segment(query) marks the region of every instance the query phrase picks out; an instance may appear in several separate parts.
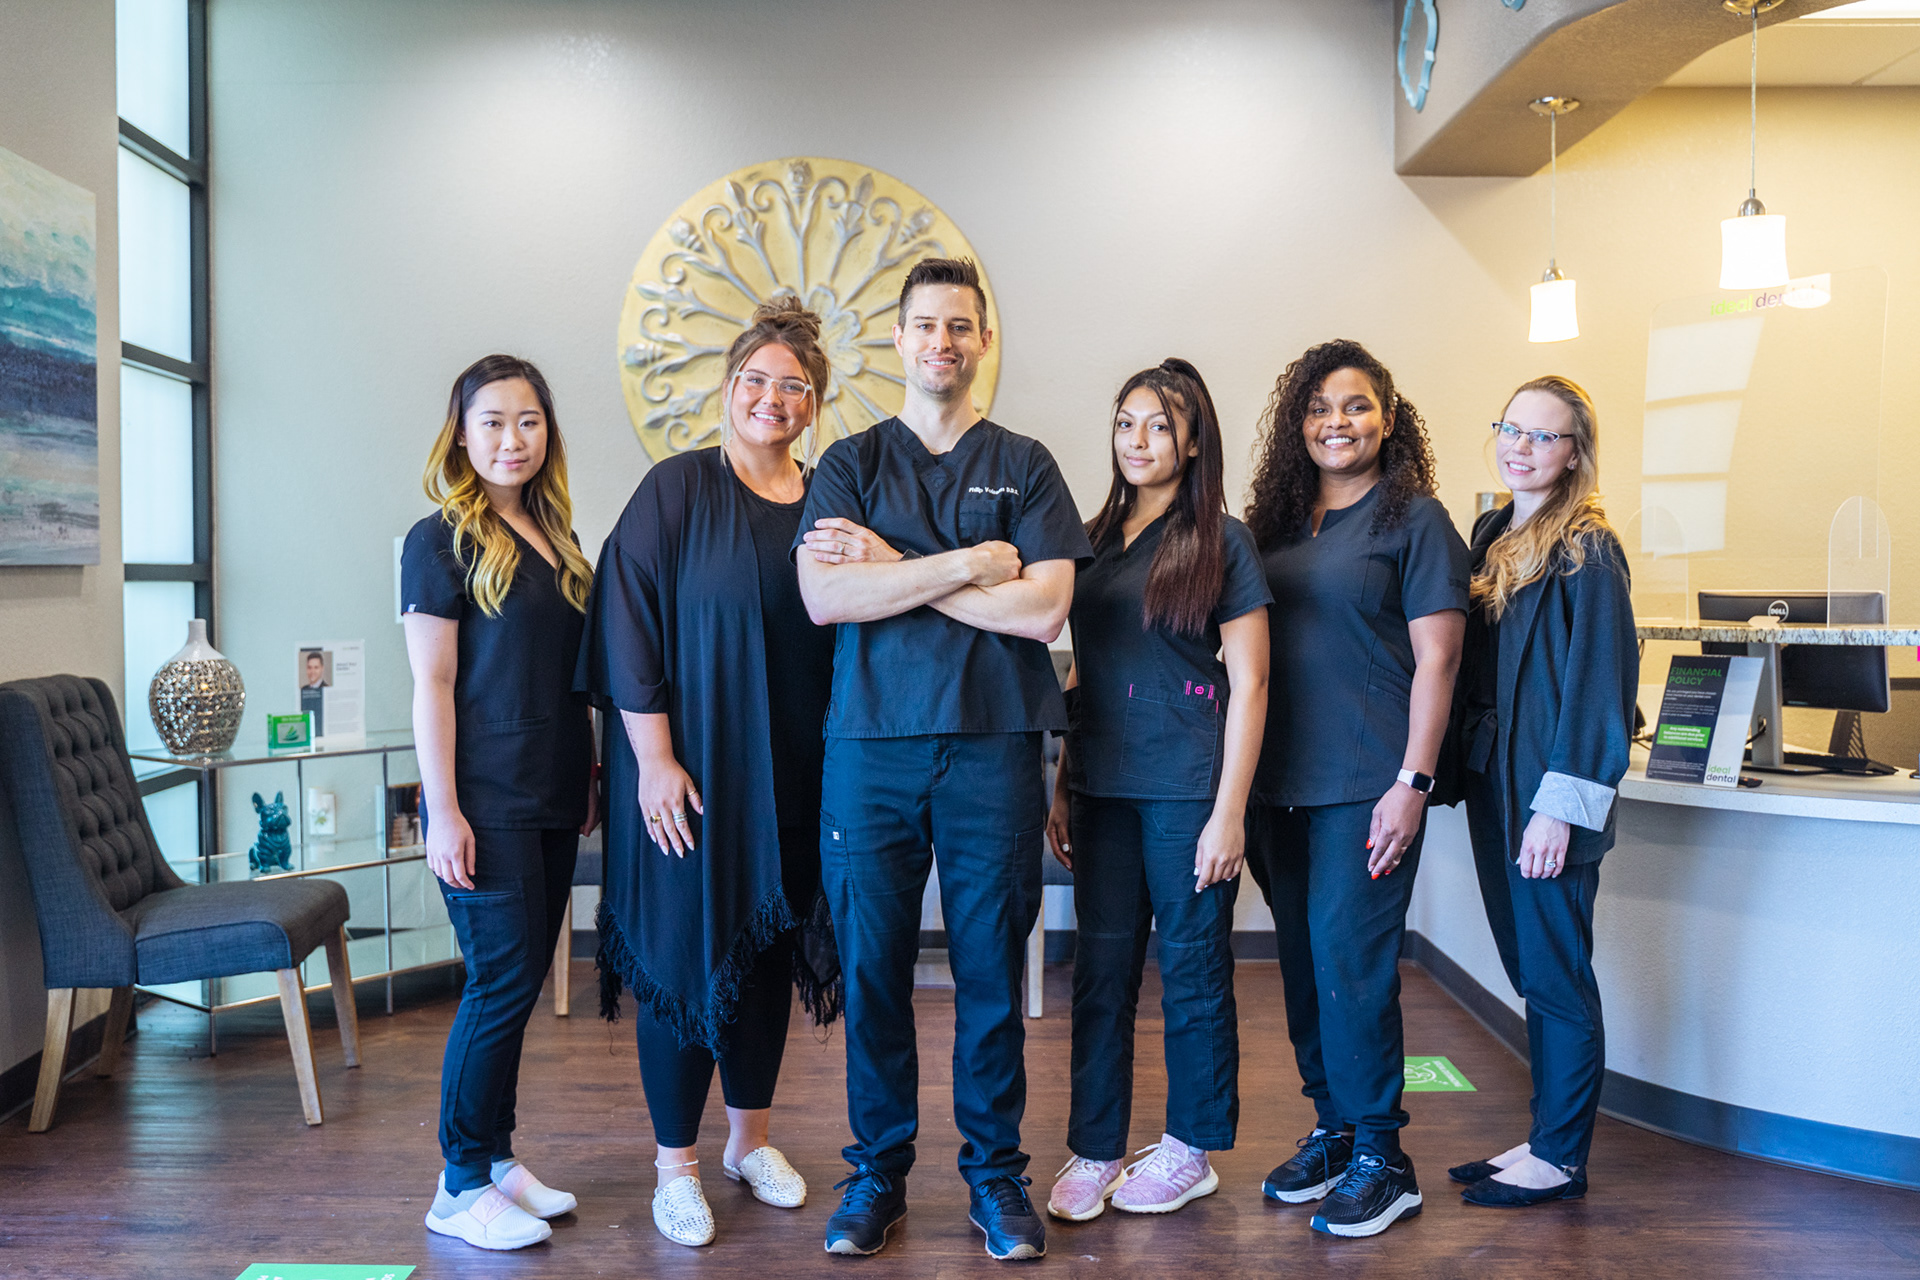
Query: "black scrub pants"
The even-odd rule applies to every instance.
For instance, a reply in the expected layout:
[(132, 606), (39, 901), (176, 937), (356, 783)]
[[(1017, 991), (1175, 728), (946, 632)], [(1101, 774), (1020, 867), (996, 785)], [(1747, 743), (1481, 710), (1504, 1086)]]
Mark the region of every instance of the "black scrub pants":
[(1231, 934), (1239, 877), (1195, 891), (1194, 863), (1198, 839), (1214, 809), (1211, 801), (1100, 798), (1074, 793), (1070, 808), (1077, 925), (1073, 986), (1069, 1148), (1083, 1158), (1104, 1161), (1126, 1157), (1133, 1091), (1135, 1018), (1150, 930), (1157, 924), (1167, 1086), (1165, 1133), (1201, 1151), (1225, 1151), (1234, 1146), (1238, 1109), (1238, 1045)]
[(1484, 775), (1468, 771), (1466, 803), (1475, 862), (1488, 919), (1505, 972), (1526, 1006), (1532, 1080), (1530, 1154), (1550, 1164), (1579, 1171), (1586, 1165), (1599, 1106), (1605, 1067), (1604, 1030), (1600, 998), (1592, 963), (1594, 909), (1599, 860), (1566, 866), (1556, 878), (1522, 878), (1502, 822), (1499, 789)]
[(471, 891), (439, 882), (466, 965), (466, 983), (448, 1038), (443, 1064), (440, 1129), (448, 1192), (457, 1193), (489, 1185), (493, 1161), (511, 1158), (518, 1074), (525, 1027), (549, 972), (572, 882), (579, 841), (578, 829), (505, 829), (474, 827), (475, 853)]
[(771, 1108), (785, 1049), (791, 1012), (793, 944), (790, 938), (779, 941), (758, 956), (742, 984), (733, 1019), (724, 1030), (719, 1057), (700, 1045), (682, 1046), (674, 1029), (642, 1005), (636, 1023), (639, 1065), (656, 1143), (664, 1148), (687, 1148), (697, 1144), (700, 1123), (717, 1065), (726, 1106), (749, 1111)]
[(1346, 804), (1287, 808), (1255, 804), (1249, 808), (1248, 864), (1274, 915), (1289, 1031), (1306, 1097), (1314, 1100), (1319, 1128), (1354, 1133), (1354, 1152), (1399, 1162), (1399, 1131), (1410, 1119), (1401, 1104), (1404, 1081), (1404, 1050), (1398, 966), (1407, 912), (1424, 836), (1424, 824), (1396, 870), (1375, 880), (1369, 876), (1367, 840), (1376, 799)]
[(935, 850), (954, 992), (953, 1110), (963, 1141), (957, 1163), (970, 1186), (1025, 1170), (1019, 1132), (1026, 1099), (1021, 981), (1026, 942), (1038, 915), (1045, 813), (1039, 733), (938, 735), (877, 739), (826, 739), (821, 820), (822, 874), (845, 980), (848, 1111), (854, 1142), (842, 1150), (847, 1162), (886, 1174), (905, 1174), (914, 1163), (919, 1079), (912, 992), (922, 901)]

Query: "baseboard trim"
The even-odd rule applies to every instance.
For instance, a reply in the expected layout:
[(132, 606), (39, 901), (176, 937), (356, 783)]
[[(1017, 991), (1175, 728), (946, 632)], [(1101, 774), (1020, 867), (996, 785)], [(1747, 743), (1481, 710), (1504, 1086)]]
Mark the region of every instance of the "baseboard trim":
[[(0, 1123), (32, 1103), (44, 1052), (36, 1051), (31, 1056), (0, 1074)], [(107, 1015), (103, 1012), (73, 1030), (70, 1036), (65, 1079), (90, 1066), (97, 1060), (103, 1043)], [(129, 1036), (136, 1030), (137, 1016), (130, 1020)]]
[[(1920, 1138), (1836, 1125), (1740, 1106), (1685, 1093), (1609, 1070), (1604, 1077), (1601, 1111), (1611, 1117), (1657, 1133), (1713, 1149), (1811, 1171), (1920, 1191)], [(1424, 968), (1434, 981), (1522, 1061), (1528, 1056), (1526, 1021), (1424, 936), (1409, 929), (1403, 945), (1402, 957)]]

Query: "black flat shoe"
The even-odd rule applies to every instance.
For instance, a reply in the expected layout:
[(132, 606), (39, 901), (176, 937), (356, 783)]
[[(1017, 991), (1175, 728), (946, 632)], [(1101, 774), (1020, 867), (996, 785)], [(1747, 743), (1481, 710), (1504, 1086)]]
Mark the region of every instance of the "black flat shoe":
[(1453, 1182), (1468, 1185), (1490, 1178), (1496, 1173), (1500, 1171), (1500, 1167), (1489, 1161), (1475, 1161), (1447, 1169), (1447, 1176)]
[(1529, 1207), (1550, 1202), (1583, 1198), (1588, 1190), (1587, 1179), (1577, 1176), (1565, 1183), (1547, 1189), (1534, 1189), (1497, 1181), (1489, 1177), (1473, 1183), (1460, 1193), (1467, 1203), (1496, 1208), (1514, 1208)]

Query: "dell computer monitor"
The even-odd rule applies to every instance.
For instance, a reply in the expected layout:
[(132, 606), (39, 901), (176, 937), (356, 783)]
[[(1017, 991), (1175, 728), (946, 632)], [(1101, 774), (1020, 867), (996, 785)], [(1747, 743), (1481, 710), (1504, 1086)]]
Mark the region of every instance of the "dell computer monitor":
[[(1890, 687), (1884, 646), (1781, 645), (1780, 660), (1781, 699), (1784, 705), (1842, 711), (1884, 713), (1890, 709)], [(1886, 596), (1883, 592), (1767, 592), (1702, 590), (1698, 595), (1700, 621), (1744, 623), (1756, 615), (1778, 618), (1782, 626), (1815, 626), (1832, 625), (1883, 625), (1886, 620)], [(1702, 653), (1713, 655), (1741, 655), (1744, 645), (1703, 642)]]

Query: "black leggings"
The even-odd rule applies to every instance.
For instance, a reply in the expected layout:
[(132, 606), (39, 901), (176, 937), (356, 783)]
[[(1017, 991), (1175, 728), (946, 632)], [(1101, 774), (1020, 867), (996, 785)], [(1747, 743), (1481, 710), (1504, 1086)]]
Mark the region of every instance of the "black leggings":
[[(734, 1020), (725, 1028), (723, 1053), (717, 1063), (727, 1107), (757, 1111), (771, 1106), (786, 1043), (792, 998), (792, 940), (784, 938), (759, 956), (744, 982)], [(682, 1048), (673, 1029), (641, 1006), (635, 1020), (640, 1072), (658, 1146), (679, 1149), (695, 1145), (716, 1065), (716, 1057), (703, 1047)]]

